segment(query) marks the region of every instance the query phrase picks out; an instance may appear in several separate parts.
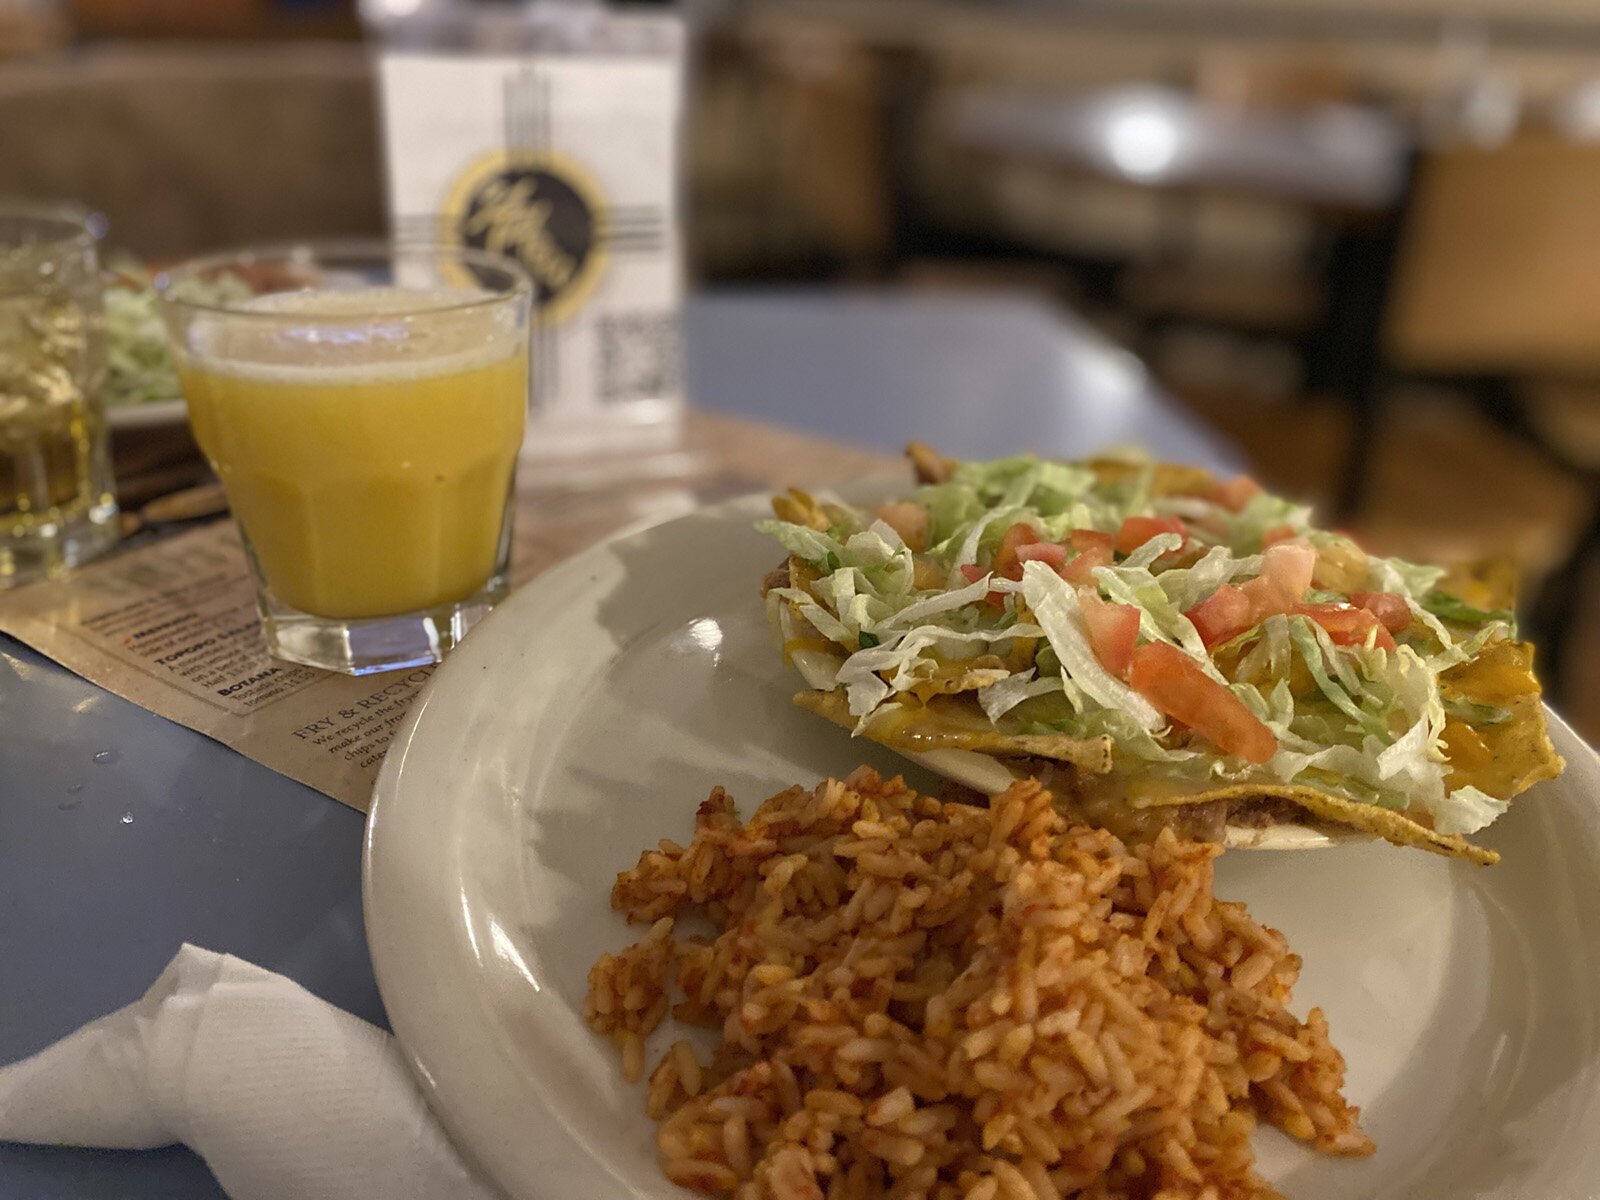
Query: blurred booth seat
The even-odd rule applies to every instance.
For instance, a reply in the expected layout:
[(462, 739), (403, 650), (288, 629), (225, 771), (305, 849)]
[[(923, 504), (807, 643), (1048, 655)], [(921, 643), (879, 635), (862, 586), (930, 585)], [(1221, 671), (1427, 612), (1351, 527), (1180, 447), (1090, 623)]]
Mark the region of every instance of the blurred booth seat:
[(239, 47), (198, 44), (153, 47), (110, 45), (36, 61), (10, 63), (0, 75), (0, 194), (79, 201), (104, 211), (110, 222), (108, 245), (159, 260), (244, 242), (299, 237), (379, 234), (386, 224), (373, 79), (366, 52), (355, 45), (290, 43)]

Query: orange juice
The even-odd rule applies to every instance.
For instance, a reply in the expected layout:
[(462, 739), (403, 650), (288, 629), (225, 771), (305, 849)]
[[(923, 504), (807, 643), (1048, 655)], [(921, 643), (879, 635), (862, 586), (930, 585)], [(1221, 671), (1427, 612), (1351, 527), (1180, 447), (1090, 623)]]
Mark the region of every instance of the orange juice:
[(195, 437), (216, 470), (269, 588), (280, 601), (315, 616), (342, 619), (380, 617), (444, 606), (472, 597), (494, 574), (527, 406), (526, 338), (490, 305), (463, 308), (461, 291), (367, 288), (353, 291), (295, 292), (259, 297), (246, 310), (199, 330), (179, 368)]

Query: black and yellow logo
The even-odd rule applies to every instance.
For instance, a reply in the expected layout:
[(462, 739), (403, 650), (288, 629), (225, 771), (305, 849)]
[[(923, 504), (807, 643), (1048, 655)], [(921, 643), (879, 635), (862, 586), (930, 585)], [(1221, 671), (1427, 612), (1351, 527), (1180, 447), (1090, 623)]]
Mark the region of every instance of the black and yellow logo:
[(495, 153), (468, 166), (451, 190), (443, 210), (447, 238), (468, 246), (506, 255), (520, 261), (534, 279), (537, 318), (548, 323), (563, 320), (581, 304), (596, 283), (604, 265), (604, 207), (598, 190), (582, 169), (566, 157), (545, 153)]

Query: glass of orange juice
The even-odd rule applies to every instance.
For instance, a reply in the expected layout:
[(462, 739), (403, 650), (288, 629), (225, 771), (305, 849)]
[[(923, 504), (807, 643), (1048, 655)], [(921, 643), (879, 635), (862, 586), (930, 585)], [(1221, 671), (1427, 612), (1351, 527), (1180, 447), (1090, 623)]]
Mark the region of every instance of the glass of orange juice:
[(264, 636), (274, 657), (353, 675), (437, 662), (505, 593), (508, 579), (514, 470), (528, 405), (530, 281), (520, 267), (504, 257), (460, 248), (400, 243), (341, 243), (248, 251), (196, 260), (165, 273), (157, 283), (194, 435), (223, 485), (257, 582)]

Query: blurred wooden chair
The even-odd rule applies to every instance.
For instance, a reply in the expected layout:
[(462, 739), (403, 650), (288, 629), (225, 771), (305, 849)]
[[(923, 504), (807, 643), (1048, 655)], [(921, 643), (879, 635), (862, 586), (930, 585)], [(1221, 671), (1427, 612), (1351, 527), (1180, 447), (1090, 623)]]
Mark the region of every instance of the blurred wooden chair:
[(1550, 137), (1525, 137), (1493, 149), (1466, 147), (1438, 151), (1421, 161), (1401, 243), (1386, 321), (1384, 348), (1387, 360), (1399, 370), (1439, 374), (1527, 377), (1600, 376), (1600, 143), (1573, 142)]
[(58, 52), (70, 41), (72, 31), (66, 19), (53, 5), (26, 0), (0, 0), (0, 60)]
[(1583, 445), (1568, 432), (1554, 437), (1541, 426), (1529, 404), (1531, 386), (1543, 383), (1600, 385), (1600, 145), (1536, 134), (1493, 148), (1443, 148), (1420, 159), (1398, 244), (1381, 336), (1381, 372), (1375, 372), (1360, 405), (1346, 498), (1359, 501), (1373, 441), (1382, 436), (1381, 397), (1388, 379), (1396, 375), (1441, 380), (1463, 389), (1506, 429), (1541, 451), (1554, 466), (1585, 479), (1594, 498), (1595, 514), (1567, 557), (1547, 578), (1529, 614), (1535, 634), (1545, 644), (1554, 691), (1562, 686), (1562, 647), (1579, 604), (1578, 585), (1586, 565), (1600, 553), (1600, 444)]
[(62, 57), (8, 64), (0, 79), (0, 194), (46, 199), (72, 199), (102, 210), (110, 220), (109, 245), (149, 257), (170, 258), (248, 241), (321, 236), (379, 234), (386, 226), (374, 87), (367, 53), (355, 45), (294, 43), (232, 47), (105, 46)]

